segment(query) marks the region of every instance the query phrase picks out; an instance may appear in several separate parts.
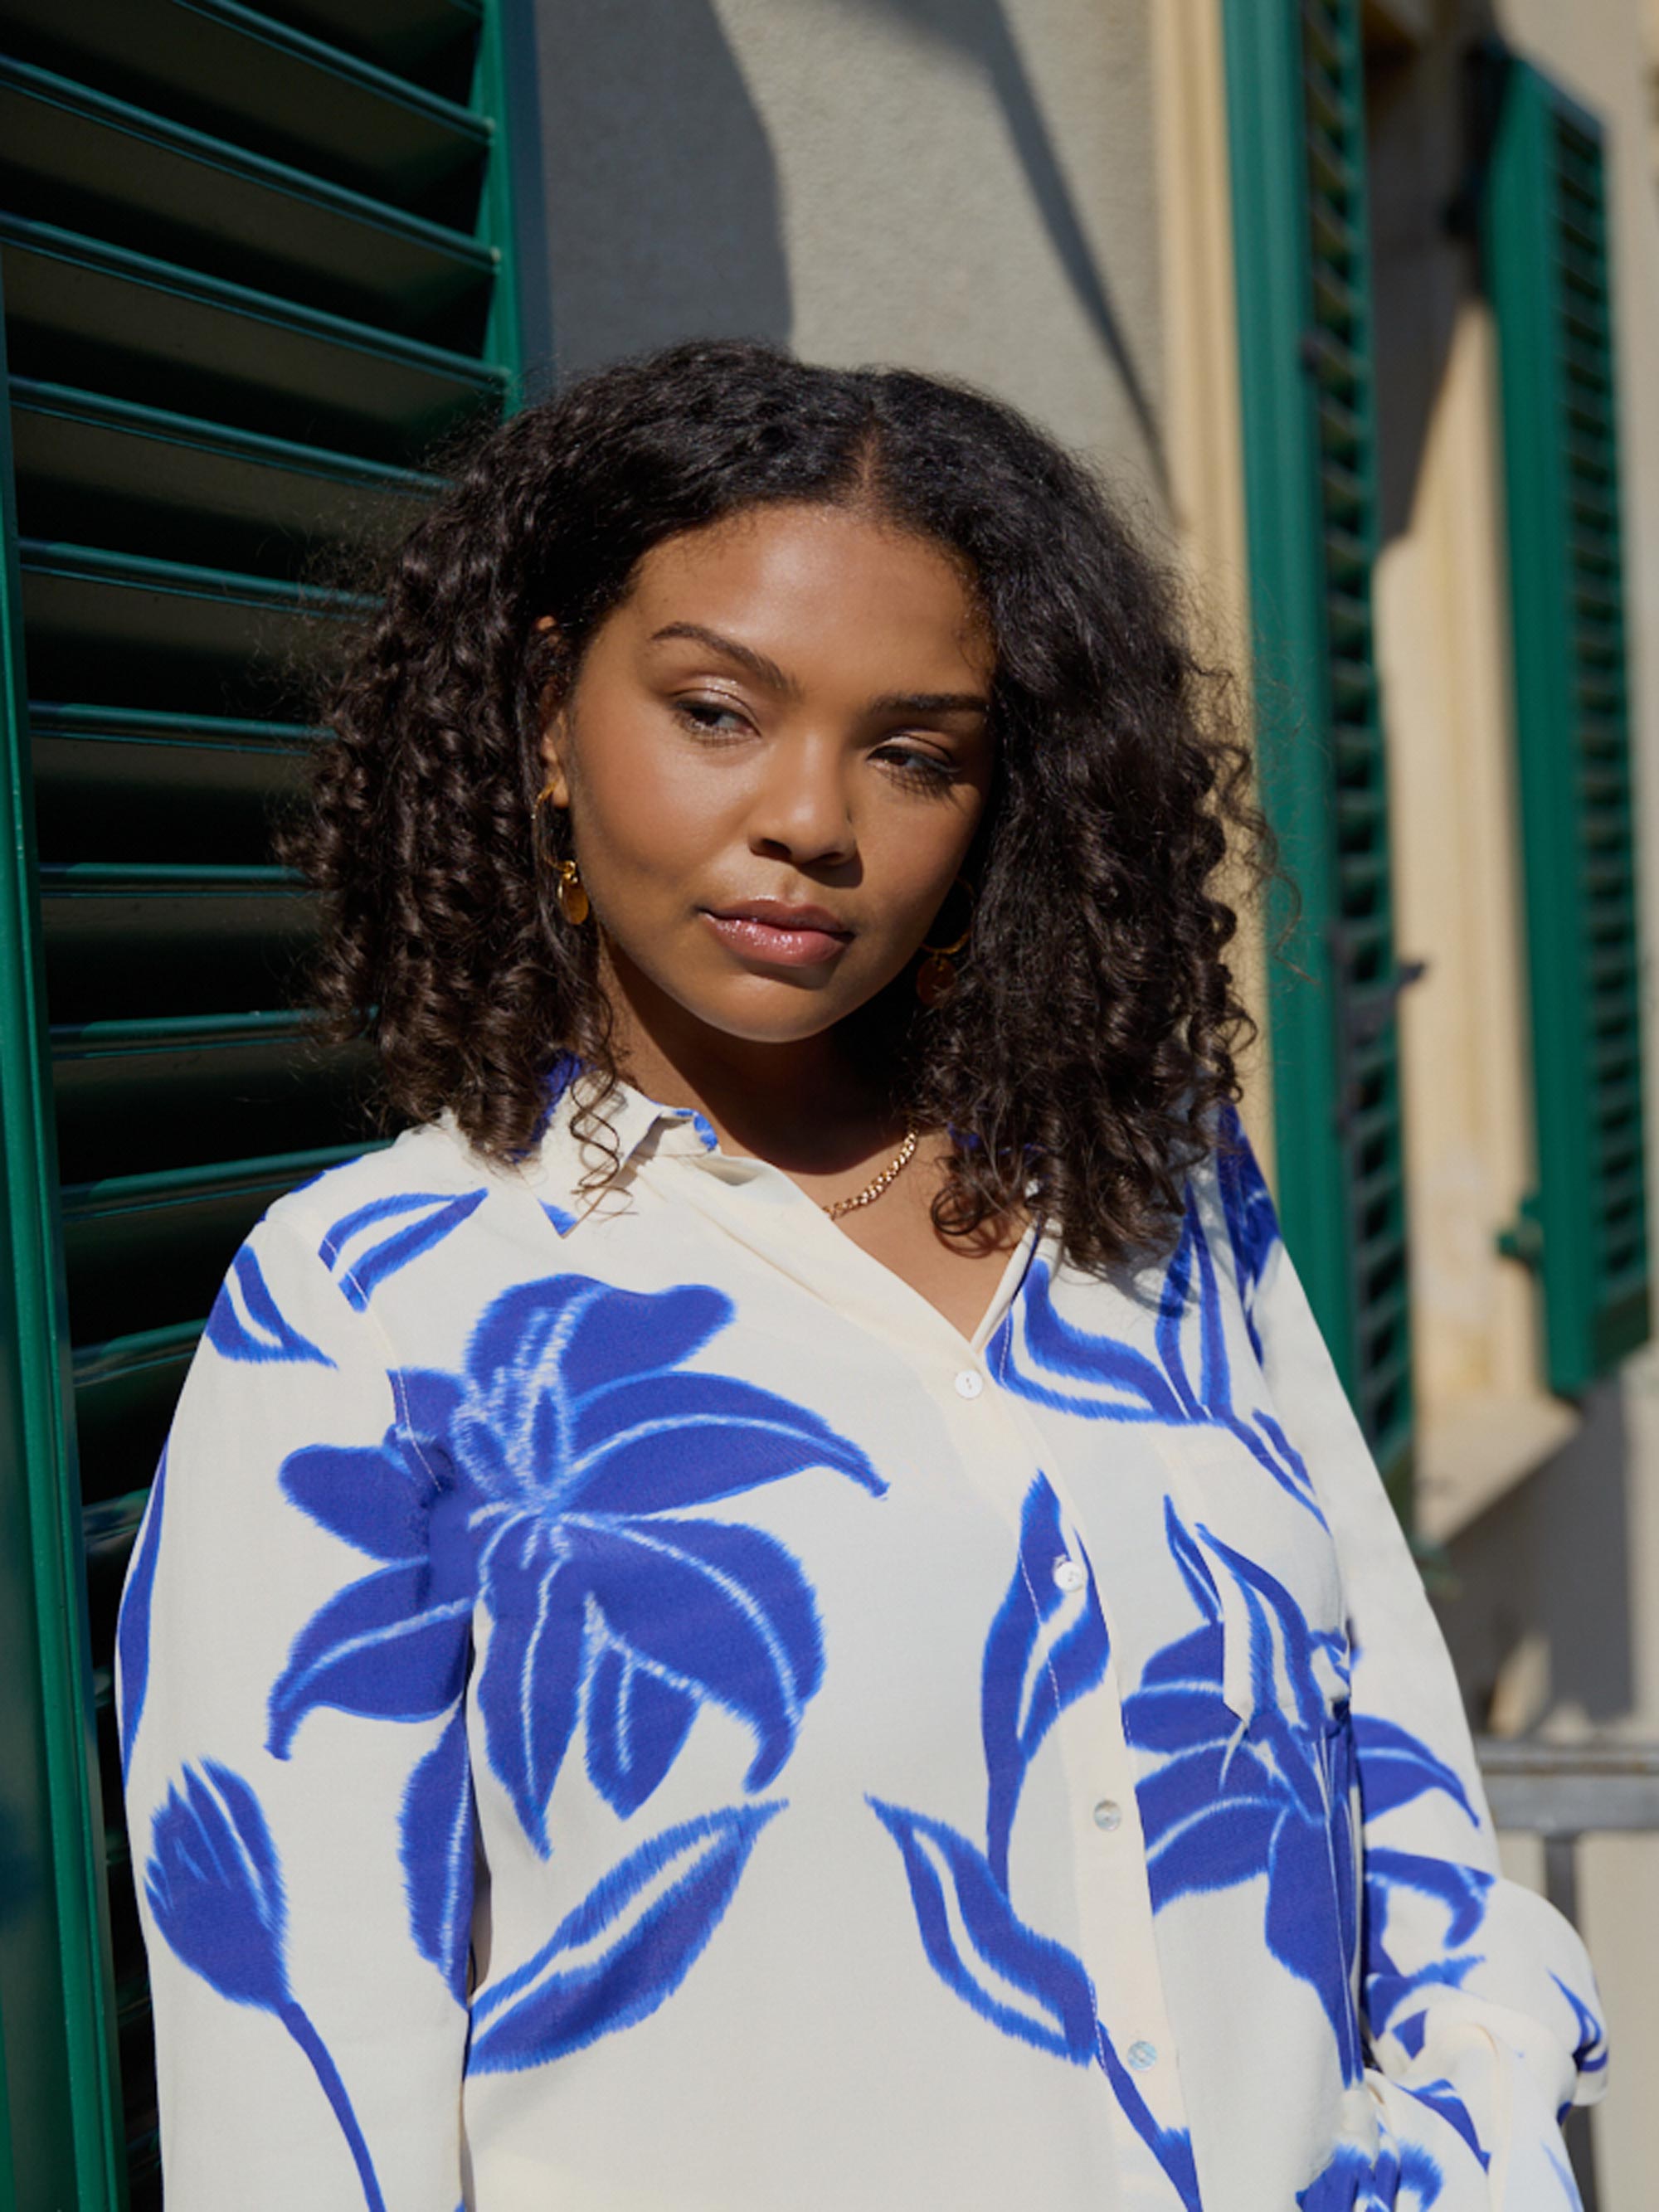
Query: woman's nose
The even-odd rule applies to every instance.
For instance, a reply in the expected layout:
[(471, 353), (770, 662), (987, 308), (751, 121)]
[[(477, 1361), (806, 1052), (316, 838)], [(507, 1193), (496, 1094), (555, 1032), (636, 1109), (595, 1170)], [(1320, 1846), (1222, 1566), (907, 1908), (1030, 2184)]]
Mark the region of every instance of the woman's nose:
[(750, 817), (750, 843), (755, 848), (785, 854), (798, 865), (831, 866), (852, 858), (857, 848), (844, 760), (837, 745), (811, 742), (779, 745), (774, 752)]

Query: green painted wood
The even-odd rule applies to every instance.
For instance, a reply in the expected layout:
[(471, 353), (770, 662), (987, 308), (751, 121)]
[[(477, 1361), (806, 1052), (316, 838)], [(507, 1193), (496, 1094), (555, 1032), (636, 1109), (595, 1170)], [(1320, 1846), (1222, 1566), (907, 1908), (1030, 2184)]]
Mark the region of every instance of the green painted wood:
[(62, 0), (9, 0), (11, 34), (56, 66), (95, 76), (107, 88), (125, 86), (180, 118), (305, 168), (427, 209), (466, 190), (491, 138), (487, 118), (236, 0), (79, 0), (68, 20)]
[(51, 71), (0, 56), (0, 142), (30, 191), (54, 196), (60, 205), (82, 205), (93, 197), (118, 203), (119, 235), (153, 252), (158, 227), (193, 266), (247, 282), (251, 268), (270, 271), (264, 282), (282, 294), (423, 334), (460, 298), (486, 284), (494, 267), (488, 246), (396, 207), (234, 145)]
[(1513, 58), (1503, 69), (1496, 136), (1483, 203), (1483, 253), (1498, 338), (1538, 1184), (1527, 1252), (1541, 1271), (1547, 1374), (1553, 1389), (1577, 1395), (1650, 1335), (1636, 851), (1624, 621), (1616, 356), (1603, 135), (1599, 123), (1532, 65)]
[(217, 565), (286, 573), (307, 544), (357, 541), (370, 518), (384, 517), (387, 529), (406, 527), (436, 487), (430, 475), (95, 393), (13, 377), (12, 405), (20, 528), (27, 534), (90, 540), (162, 556), (210, 544), (226, 549)]
[(244, 427), (398, 461), (472, 409), (496, 402), (505, 377), (475, 356), (457, 353), (52, 225), (8, 213), (0, 218), (0, 243), (20, 371), (37, 380), (103, 386), (113, 378), (127, 397), (148, 404), (179, 405)]
[[(319, 579), (317, 556), (399, 527), (434, 486), (421, 463), (427, 441), (515, 394), (524, 358), (508, 115), (528, 100), (528, 9), (477, 9), (447, 0), (321, 0), (256, 11), (233, 0), (19, 0), (22, 44), (0, 69), (0, 116), (10, 143), (0, 200), (21, 525), (6, 538), (28, 661), (27, 745), (15, 716), (35, 843), (22, 939), (51, 1020), (28, 1048), (37, 1105), (49, 1098), (55, 1153), (23, 1178), (53, 1239), (58, 1440), (75, 1460), (36, 1458), (32, 1479), (52, 1504), (82, 1626), (76, 1667), (58, 1681), (15, 1672), (17, 1710), (45, 1742), (77, 1712), (81, 1809), (43, 1809), (53, 1848), (106, 1875), (106, 1911), (82, 1951), (119, 2063), (122, 2112), (94, 2131), (108, 2172), (123, 2166), (132, 2212), (159, 2206), (158, 2135), (133, 1853), (122, 1833), (112, 1685), (115, 1607), (137, 1516), (205, 1313), (239, 1238), (283, 1189), (375, 1143), (355, 1111), (373, 1053), (317, 1047), (293, 988), (316, 922), (309, 895), (269, 857), (271, 817), (298, 787), (312, 732), (290, 679), (334, 623), (368, 608)], [(77, 2112), (37, 2097), (34, 2141), (75, 2174)]]
[(1370, 622), (1376, 517), (1363, 89), (1358, 0), (1225, 0), (1224, 10), (1257, 737), (1261, 794), (1301, 899), (1273, 890), (1268, 928), (1285, 945), (1269, 982), (1279, 1212), (1289, 1246), (1342, 1378), (1402, 1511), (1408, 1498), (1411, 1386), (1401, 1115), (1394, 1002), (1403, 982), (1393, 951), (1384, 744)]
[(7, 1839), (4, 1908), (0, 1911), (0, 2011), (8, 2107), (6, 2191), (18, 2206), (112, 2212), (125, 2202), (117, 2155), (112, 1991), (100, 1854), (103, 1815), (91, 1745), (88, 1645), (69, 1382), (63, 1254), (54, 1203), (56, 1160), (48, 1087), (23, 659), (24, 638), (5, 412), (0, 408), (0, 664), (4, 823), (0, 842), (0, 1806)]

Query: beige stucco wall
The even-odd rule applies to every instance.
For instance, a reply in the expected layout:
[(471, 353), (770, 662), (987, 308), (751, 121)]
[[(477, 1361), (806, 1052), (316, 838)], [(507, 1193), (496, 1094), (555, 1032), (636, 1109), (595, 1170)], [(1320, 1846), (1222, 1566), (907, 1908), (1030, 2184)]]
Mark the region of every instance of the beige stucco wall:
[(568, 372), (674, 336), (742, 333), (786, 340), (805, 356), (839, 363), (889, 360), (974, 379), (1027, 409), (1068, 443), (1085, 447), (1153, 496), (1162, 475), (1159, 264), (1147, 0), (537, 0), (544, 154), (559, 364)]
[[(1492, 1723), (1570, 1738), (1592, 1732), (1659, 1741), (1659, 1356), (1650, 1346), (1587, 1400), (1580, 1431), (1518, 1487), (1455, 1539), (1450, 1548), (1462, 1592), (1441, 1606), (1467, 1686), (1486, 1700)], [(1642, 877), (1650, 1192), (1659, 1195), (1659, 1012), (1653, 987), (1659, 931), (1659, 197), (1656, 197), (1651, 102), (1659, 14), (1649, 0), (1502, 0), (1490, 11), (1505, 38), (1599, 114), (1608, 131), (1620, 373), (1626, 604)], [(1610, 2096), (1595, 2119), (1601, 2212), (1647, 2212), (1659, 2166), (1659, 2112), (1644, 2086), (1659, 2073), (1659, 2005), (1653, 1990), (1659, 1952), (1659, 1837), (1593, 1838), (1582, 1848), (1582, 1912), (1607, 2003), (1613, 2052)], [(1659, 1280), (1659, 1202), (1650, 1200)], [(1443, 883), (1438, 897), (1455, 901), (1458, 886)]]

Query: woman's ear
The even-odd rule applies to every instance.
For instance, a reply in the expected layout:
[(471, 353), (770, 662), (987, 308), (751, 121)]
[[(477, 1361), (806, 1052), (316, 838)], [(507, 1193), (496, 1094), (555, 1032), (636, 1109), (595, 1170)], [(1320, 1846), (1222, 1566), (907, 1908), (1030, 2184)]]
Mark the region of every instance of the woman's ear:
[(540, 750), (545, 770), (545, 787), (549, 801), (557, 808), (565, 809), (570, 805), (569, 784), (562, 755), (565, 739), (565, 725), (562, 714), (557, 714), (544, 728), (540, 744)]
[[(550, 683), (544, 694), (544, 724), (539, 749), (546, 771), (546, 789), (552, 804), (562, 810), (570, 804), (568, 781), (564, 763), (568, 738), (568, 721), (562, 708), (552, 706), (556, 687)], [(538, 617), (533, 626), (538, 632), (556, 632), (557, 626), (552, 615)]]

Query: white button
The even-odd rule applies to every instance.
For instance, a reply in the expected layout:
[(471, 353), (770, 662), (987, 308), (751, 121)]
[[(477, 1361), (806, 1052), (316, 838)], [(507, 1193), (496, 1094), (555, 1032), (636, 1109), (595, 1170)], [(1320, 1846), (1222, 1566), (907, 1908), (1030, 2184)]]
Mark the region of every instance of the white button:
[(958, 1394), (965, 1399), (973, 1399), (980, 1395), (984, 1387), (982, 1376), (975, 1370), (963, 1370), (955, 1377), (955, 1387)]
[(1137, 2040), (1129, 2046), (1125, 2055), (1128, 2066), (1137, 2070), (1144, 2070), (1155, 2063), (1158, 2055), (1157, 2047), (1149, 2041)]
[(1103, 1832), (1109, 1832), (1115, 1831), (1121, 1824), (1122, 1815), (1120, 1806), (1114, 1801), (1104, 1799), (1097, 1803), (1093, 1809), (1093, 1819), (1096, 1826)]
[(1060, 1590), (1069, 1592), (1081, 1589), (1086, 1582), (1086, 1572), (1082, 1565), (1068, 1556), (1062, 1555), (1054, 1561), (1052, 1571), (1053, 1581)]

